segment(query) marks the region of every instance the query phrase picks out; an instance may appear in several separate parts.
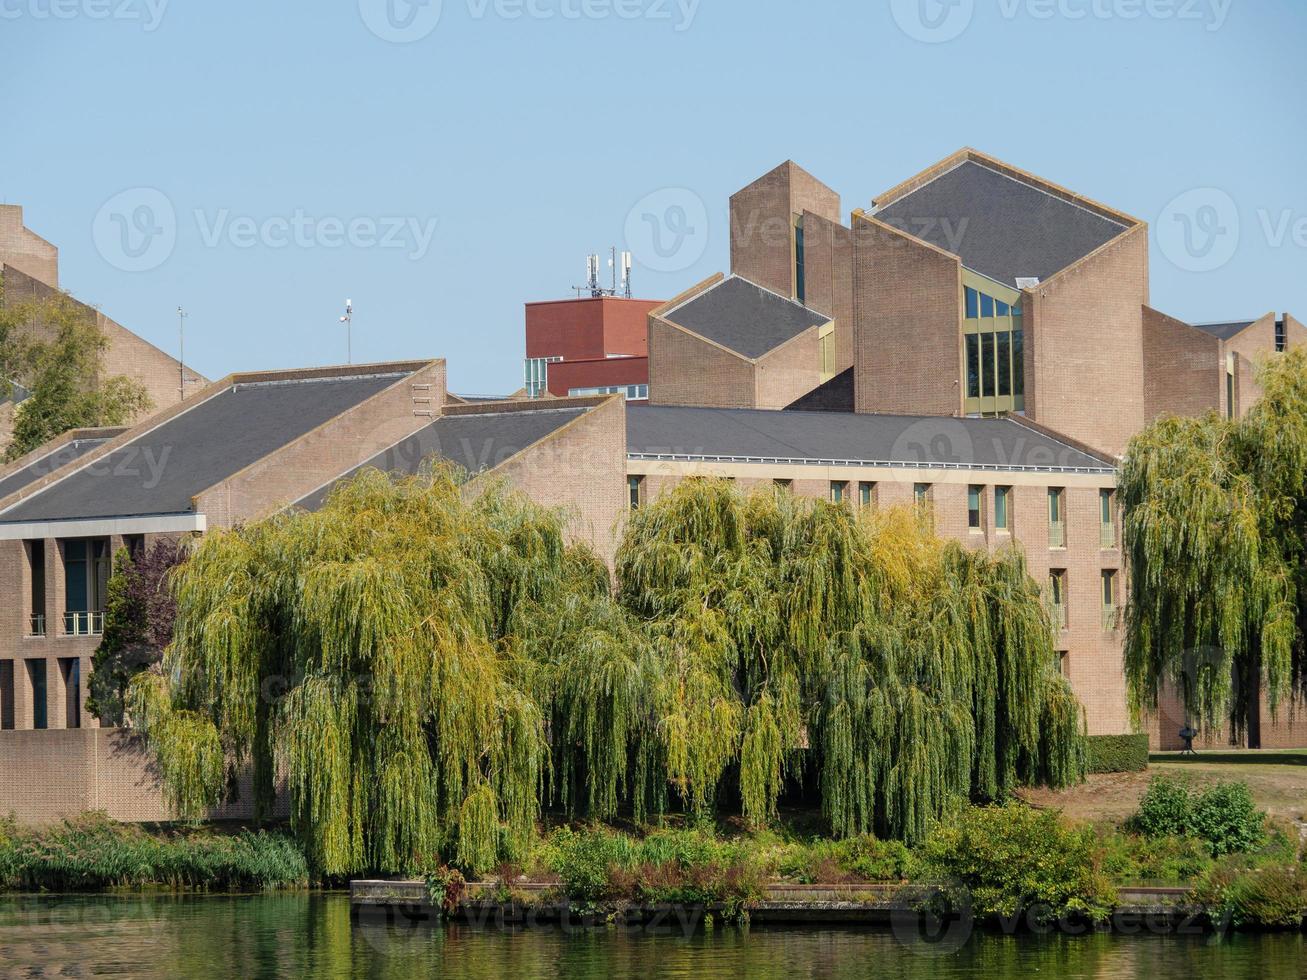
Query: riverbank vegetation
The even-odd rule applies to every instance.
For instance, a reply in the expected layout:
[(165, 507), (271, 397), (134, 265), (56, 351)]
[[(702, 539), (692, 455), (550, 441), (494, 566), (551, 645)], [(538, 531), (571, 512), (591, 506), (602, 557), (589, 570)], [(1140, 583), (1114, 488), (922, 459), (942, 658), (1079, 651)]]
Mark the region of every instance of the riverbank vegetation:
[(453, 471), (439, 469), (400, 481), (370, 470), (336, 491), (320, 512), (285, 516), (207, 536), (172, 576), (177, 626), (161, 666), (136, 675), (127, 697), (131, 718), (150, 740), (170, 800), (183, 816), (199, 817), (225, 794), (233, 766), (253, 764), (257, 801), (267, 813), (279, 765), (287, 781), (294, 829), (315, 868), (327, 875), (408, 870), (420, 855), (445, 854), (474, 874), (522, 857), (541, 811), (556, 806), (572, 819), (654, 822), (675, 813), (700, 821), (737, 813), (753, 831), (773, 825), (783, 793), (800, 794), (819, 803), (826, 834), (921, 843), (939, 818), (965, 802), (1002, 802), (1023, 784), (1065, 786), (1082, 778), (1086, 765), (1082, 708), (1056, 669), (1050, 616), (1018, 550), (978, 554), (934, 536), (926, 514), (911, 509), (865, 512), (769, 490), (743, 494), (726, 481), (688, 481), (631, 515), (616, 558), (616, 582), (593, 553), (563, 543), (563, 516), (495, 486), (471, 498)]

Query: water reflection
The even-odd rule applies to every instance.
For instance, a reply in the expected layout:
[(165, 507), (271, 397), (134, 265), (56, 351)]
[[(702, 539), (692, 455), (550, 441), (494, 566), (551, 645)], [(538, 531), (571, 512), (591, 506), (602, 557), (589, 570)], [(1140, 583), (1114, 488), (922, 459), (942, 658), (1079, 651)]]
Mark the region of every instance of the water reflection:
[(949, 980), (957, 978), (1026, 978), (1038, 974), (1058, 978), (1204, 980), (1247, 975), (1274, 980), (1301, 980), (1307, 951), (1303, 935), (1236, 936), (1217, 942), (1208, 937), (1024, 936), (1015, 939), (978, 932), (954, 952), (908, 942), (883, 928), (702, 930), (687, 933), (674, 925), (655, 934), (624, 928), (570, 928), (543, 926), (531, 930), (462, 926), (435, 927), (376, 917), (352, 924), (345, 895), (306, 896), (14, 898), (0, 900), (0, 971), (4, 976), (283, 977), (514, 977), (612, 977), (779, 978), (884, 976)]

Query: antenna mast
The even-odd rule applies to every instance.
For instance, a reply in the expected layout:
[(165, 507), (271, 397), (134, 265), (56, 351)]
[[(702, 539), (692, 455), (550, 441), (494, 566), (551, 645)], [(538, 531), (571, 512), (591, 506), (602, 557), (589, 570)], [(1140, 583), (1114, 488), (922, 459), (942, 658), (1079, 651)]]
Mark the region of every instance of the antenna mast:
[(351, 299), (347, 298), (345, 301), (345, 314), (339, 318), (340, 322), (345, 323), (347, 331), (347, 364), (352, 364), (352, 316), (353, 312)]
[(184, 320), (188, 315), (179, 304), (177, 308), (177, 312), (179, 324), (179, 401), (184, 401), (185, 395), (184, 339)]
[(618, 252), (615, 246), (610, 248), (610, 257), (608, 264), (611, 271), (611, 287), (600, 286), (600, 254), (592, 254), (587, 257), (586, 276), (586, 286), (572, 286), (580, 299), (588, 291), (590, 298), (616, 297), (621, 296), (628, 299), (632, 296), (631, 285), (632, 253), (628, 251)]

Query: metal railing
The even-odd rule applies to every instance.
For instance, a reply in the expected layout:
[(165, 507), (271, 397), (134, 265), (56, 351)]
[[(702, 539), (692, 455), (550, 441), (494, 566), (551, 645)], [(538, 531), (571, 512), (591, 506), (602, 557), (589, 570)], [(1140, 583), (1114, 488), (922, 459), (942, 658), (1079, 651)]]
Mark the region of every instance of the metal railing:
[(104, 612), (74, 611), (67, 611), (64, 615), (64, 634), (71, 636), (82, 636), (99, 635), (103, 633), (104, 619)]
[(1114, 631), (1118, 626), (1120, 622), (1120, 608), (1114, 605), (1102, 607), (1102, 627), (1104, 631)]
[(36, 637), (44, 637), (46, 633), (45, 615), (41, 614), (32, 614), (30, 617), (30, 627), (29, 636)]
[(1066, 604), (1050, 603), (1049, 607), (1054, 625), (1061, 629), (1066, 629), (1068, 626), (1068, 610)]
[(1117, 540), (1116, 527), (1114, 523), (1102, 523), (1100, 526), (1100, 548), (1106, 550), (1115, 548), (1117, 544)]
[(1051, 521), (1049, 527), (1049, 548), (1062, 548), (1066, 547), (1066, 529), (1064, 521)]

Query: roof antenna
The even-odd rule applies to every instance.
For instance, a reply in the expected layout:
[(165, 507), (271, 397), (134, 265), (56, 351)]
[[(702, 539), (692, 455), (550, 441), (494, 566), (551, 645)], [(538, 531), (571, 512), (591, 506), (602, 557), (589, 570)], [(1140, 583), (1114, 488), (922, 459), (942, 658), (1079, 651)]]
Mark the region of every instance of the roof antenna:
[(347, 298), (345, 301), (345, 314), (339, 318), (339, 322), (346, 324), (347, 334), (347, 364), (352, 364), (352, 317), (353, 311), (351, 299)]
[(177, 308), (177, 312), (179, 323), (179, 401), (184, 401), (185, 395), (184, 339), (184, 320), (188, 315), (179, 304)]

